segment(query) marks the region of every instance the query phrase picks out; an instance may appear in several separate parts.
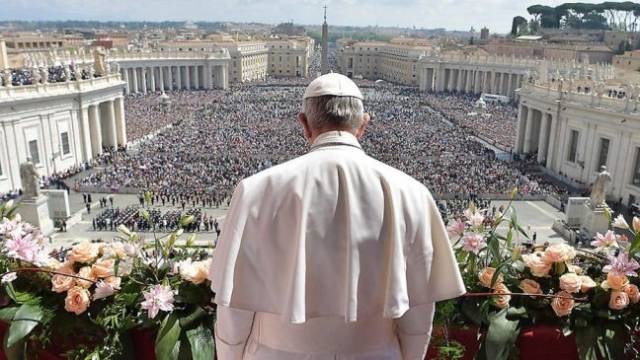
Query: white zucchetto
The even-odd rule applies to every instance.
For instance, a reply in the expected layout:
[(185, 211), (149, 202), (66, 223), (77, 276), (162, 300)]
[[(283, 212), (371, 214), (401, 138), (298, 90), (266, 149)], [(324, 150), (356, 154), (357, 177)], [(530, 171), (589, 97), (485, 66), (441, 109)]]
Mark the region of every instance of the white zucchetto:
[(346, 97), (354, 97), (363, 100), (363, 96), (360, 90), (354, 82), (346, 76), (336, 73), (330, 73), (318, 77), (309, 84), (304, 92), (303, 99), (328, 95)]

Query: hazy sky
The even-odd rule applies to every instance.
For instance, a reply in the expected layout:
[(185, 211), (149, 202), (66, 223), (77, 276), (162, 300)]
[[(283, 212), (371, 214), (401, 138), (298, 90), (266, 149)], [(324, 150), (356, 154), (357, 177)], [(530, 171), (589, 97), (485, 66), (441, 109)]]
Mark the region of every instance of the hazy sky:
[[(370, 0), (191, 0), (0, 0), (0, 20), (125, 20), (141, 20), (158, 21), (165, 20), (252, 21), (268, 23), (276, 23), (292, 20), (297, 23), (308, 24), (319, 24), (322, 20), (322, 5), (327, 4), (329, 8), (328, 15), (330, 24), (349, 25), (412, 26), (427, 28), (444, 27), (448, 29), (467, 30), (472, 26), (478, 29), (486, 25), (494, 32), (509, 32), (512, 18), (517, 15), (526, 15), (526, 8), (533, 4), (557, 5), (568, 1), (556, 0)], [(602, 1), (582, 0), (584, 2), (600, 2)]]

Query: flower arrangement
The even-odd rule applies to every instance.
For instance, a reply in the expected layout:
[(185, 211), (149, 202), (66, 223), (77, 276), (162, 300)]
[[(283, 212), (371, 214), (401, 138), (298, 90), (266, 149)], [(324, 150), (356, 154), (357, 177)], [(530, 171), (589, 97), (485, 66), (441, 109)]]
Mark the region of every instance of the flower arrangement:
[[(67, 358), (78, 359), (112, 359), (121, 358), (132, 352), (131, 332), (142, 329), (155, 335), (155, 354), (157, 359), (191, 358), (196, 359), (213, 359), (215, 354), (212, 328), (216, 309), (211, 301), (213, 296), (207, 279), (211, 250), (194, 248), (195, 235), (187, 236), (184, 246), (176, 246), (183, 233), (182, 228), (160, 237), (154, 234), (153, 241), (143, 242), (139, 235), (123, 226), (118, 228), (119, 236), (110, 243), (83, 241), (72, 246), (51, 252), (46, 250), (47, 239), (37, 229), (22, 221), (12, 203), (0, 204), (0, 265), (2, 289), (0, 320), (9, 325), (4, 345), (5, 353), (10, 354), (53, 347)], [(194, 218), (185, 215), (180, 221), (181, 226), (187, 226)], [(142, 210), (142, 216), (150, 222), (149, 214)]]
[(438, 305), (437, 317), (445, 327), (474, 325), (480, 329), (480, 350), (476, 357), (482, 359), (508, 359), (517, 353), (516, 340), (522, 327), (544, 324), (556, 325), (565, 336), (575, 334), (579, 357), (583, 360), (606, 358), (637, 358), (634, 334), (639, 324), (640, 304), (639, 282), (637, 271), (640, 267), (637, 258), (640, 251), (640, 219), (634, 218), (630, 227), (621, 215), (611, 221), (612, 229), (604, 234), (598, 234), (591, 244), (594, 249), (578, 249), (562, 243), (526, 246), (527, 233), (519, 224), (511, 203), (503, 213), (490, 214), (487, 210), (479, 209), (472, 203), (461, 218), (449, 223), (448, 230), (468, 292), (465, 296)]

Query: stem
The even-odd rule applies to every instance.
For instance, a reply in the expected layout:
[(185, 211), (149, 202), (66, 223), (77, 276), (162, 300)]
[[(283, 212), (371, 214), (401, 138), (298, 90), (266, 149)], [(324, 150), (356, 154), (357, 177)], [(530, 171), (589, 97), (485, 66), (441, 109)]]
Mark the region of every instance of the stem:
[(589, 300), (586, 298), (577, 298), (570, 296), (552, 295), (542, 294), (520, 293), (500, 293), (498, 294), (485, 292), (487, 293), (467, 293), (461, 296), (464, 297), (479, 297), (502, 296), (527, 296), (534, 297), (553, 298), (568, 299), (573, 300), (579, 302), (586, 302)]
[[(96, 285), (97, 281), (89, 279), (76, 275), (55, 271), (38, 268), (19, 268), (14, 270), (5, 272), (0, 275), (0, 277), (4, 276), (11, 273), (20, 273), (24, 272), (35, 273), (46, 273), (50, 274), (70, 277), (90, 282)], [(111, 277), (113, 276), (108, 276)]]

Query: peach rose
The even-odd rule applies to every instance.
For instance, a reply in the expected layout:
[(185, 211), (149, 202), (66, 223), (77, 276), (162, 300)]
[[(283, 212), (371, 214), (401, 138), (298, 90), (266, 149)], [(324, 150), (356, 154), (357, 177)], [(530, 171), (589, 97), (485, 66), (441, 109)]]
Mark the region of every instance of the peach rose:
[(549, 263), (554, 263), (571, 261), (575, 256), (575, 250), (571, 246), (564, 244), (556, 244), (548, 247), (544, 252), (543, 258), (544, 262)]
[(623, 291), (612, 291), (611, 294), (609, 304), (609, 308), (613, 310), (622, 310), (626, 308), (629, 304), (630, 299), (627, 293)]
[(577, 293), (581, 290), (582, 282), (582, 278), (578, 275), (574, 273), (567, 273), (562, 275), (559, 279), (560, 288), (570, 293)]
[(98, 255), (99, 251), (99, 247), (87, 241), (85, 241), (73, 247), (69, 256), (69, 260), (73, 262), (88, 263), (96, 259)]
[(208, 277), (209, 268), (210, 264), (208, 260), (186, 263), (180, 267), (180, 274), (183, 279), (197, 285), (203, 283)]
[(79, 315), (86, 311), (90, 303), (90, 294), (88, 290), (79, 286), (75, 286), (69, 290), (65, 299), (65, 310)]
[(117, 258), (123, 260), (127, 258), (127, 252), (125, 246), (122, 242), (114, 242), (107, 245), (103, 248), (102, 253), (106, 258)]
[[(478, 276), (480, 282), (484, 287), (491, 288), (491, 283), (494, 275), (496, 271), (496, 269), (492, 267), (486, 267), (480, 272)], [(503, 282), (504, 280), (503, 275), (499, 273), (496, 283), (494, 287)]]
[(615, 274), (611, 272), (607, 274), (607, 280), (603, 281), (602, 287), (606, 290), (610, 289), (618, 291), (622, 291), (625, 287), (629, 285), (629, 281), (626, 275), (622, 274)]
[(105, 260), (100, 260), (95, 263), (91, 268), (94, 278), (105, 278), (110, 276), (114, 274), (114, 267), (115, 261), (111, 259)]
[(530, 254), (528, 255), (523, 255), (522, 257), (525, 264), (529, 269), (532, 275), (538, 277), (547, 277), (551, 269), (552, 264), (545, 262), (542, 257), (535, 254)]
[(588, 276), (584, 275), (580, 277), (582, 282), (581, 285), (581, 292), (585, 293), (596, 287), (597, 285), (593, 279)]
[[(76, 279), (76, 284), (84, 288), (88, 288), (91, 287), (96, 279), (92, 271), (92, 267), (86, 266), (82, 268), (78, 272), (77, 276), (89, 280)], [(92, 281), (87, 281), (90, 280)]]
[(565, 291), (558, 292), (556, 295), (561, 297), (555, 297), (551, 303), (551, 306), (555, 313), (559, 317), (567, 316), (571, 313), (575, 303), (571, 294)]
[(543, 294), (540, 284), (534, 280), (530, 279), (525, 279), (520, 282), (519, 287), (524, 293), (531, 294), (540, 295), (538, 294)]
[(61, 275), (52, 275), (51, 281), (52, 283), (52, 291), (57, 293), (61, 293), (67, 291), (75, 285), (75, 278), (69, 276)]
[(511, 299), (511, 295), (505, 295), (510, 293), (510, 290), (502, 283), (497, 283), (492, 293), (498, 295), (493, 297), (493, 301), (495, 306), (501, 309), (507, 308)]
[(637, 304), (640, 300), (640, 292), (637, 286), (633, 284), (629, 284), (624, 290), (627, 294), (629, 298), (629, 301), (633, 304)]

